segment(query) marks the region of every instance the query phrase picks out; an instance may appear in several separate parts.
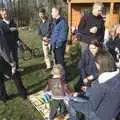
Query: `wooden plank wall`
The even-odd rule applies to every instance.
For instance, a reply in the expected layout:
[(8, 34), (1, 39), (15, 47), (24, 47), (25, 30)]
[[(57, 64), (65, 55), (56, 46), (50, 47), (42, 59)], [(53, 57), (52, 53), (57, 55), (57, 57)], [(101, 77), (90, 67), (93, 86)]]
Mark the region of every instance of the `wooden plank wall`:
[[(72, 4), (72, 13), (71, 14), (72, 26), (78, 26), (82, 15), (84, 10), (90, 9), (92, 5), (93, 4)], [(106, 21), (105, 26), (108, 27), (113, 26), (115, 24), (119, 23), (119, 18), (120, 20), (119, 16), (120, 14), (117, 10), (117, 12), (113, 12), (112, 16), (110, 16), (110, 4), (105, 4), (106, 10)]]

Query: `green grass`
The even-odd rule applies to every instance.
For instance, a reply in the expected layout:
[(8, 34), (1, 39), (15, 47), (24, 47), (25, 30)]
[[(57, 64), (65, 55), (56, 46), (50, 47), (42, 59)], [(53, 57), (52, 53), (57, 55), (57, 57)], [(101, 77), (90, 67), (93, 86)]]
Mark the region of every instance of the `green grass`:
[[(24, 100), (18, 96), (16, 96), (17, 91), (13, 81), (11, 80), (9, 80), (5, 82), (7, 91), (10, 96), (13, 95), (10, 100), (5, 103), (4, 104), (1, 100), (0, 103), (0, 120), (42, 120), (42, 118), (40, 114), (32, 105), (28, 100)], [(43, 55), (42, 57), (36, 58), (32, 58), (31, 60), (27, 61), (20, 60), (20, 64), (24, 69), (25, 70), (21, 73), (23, 82), (28, 91), (29, 95), (30, 94), (34, 93), (40, 90), (46, 84), (48, 79), (51, 77), (50, 72), (46, 72), (45, 70), (45, 66), (43, 58)], [(77, 71), (77, 63), (80, 55), (78, 54), (80, 53), (79, 46), (77, 48), (73, 47), (70, 51), (69, 57), (67, 54), (65, 60), (66, 62), (68, 74), (68, 78), (67, 80), (69, 84), (73, 89), (78, 80), (78, 75), (79, 75)], [(27, 45), (31, 48), (39, 47), (41, 52), (42, 52), (42, 49), (40, 40), (35, 31), (27, 31), (23, 30), (21, 31), (20, 32), (20, 38), (25, 41)]]

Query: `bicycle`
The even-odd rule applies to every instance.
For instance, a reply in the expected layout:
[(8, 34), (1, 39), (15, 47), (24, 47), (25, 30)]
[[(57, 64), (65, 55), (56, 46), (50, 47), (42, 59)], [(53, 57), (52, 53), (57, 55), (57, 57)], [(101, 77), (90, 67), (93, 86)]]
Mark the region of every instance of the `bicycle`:
[(40, 57), (40, 49), (38, 48), (32, 48), (34, 49), (31, 48), (24, 42), (20, 39), (18, 41), (18, 54), (19, 58), (21, 58), (26, 61), (32, 59), (32, 57)]

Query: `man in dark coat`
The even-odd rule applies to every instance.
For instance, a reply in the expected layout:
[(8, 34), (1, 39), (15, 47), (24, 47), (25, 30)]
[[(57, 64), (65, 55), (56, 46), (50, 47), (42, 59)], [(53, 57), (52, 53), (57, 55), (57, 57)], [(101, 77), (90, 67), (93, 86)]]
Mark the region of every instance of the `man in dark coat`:
[(78, 27), (78, 31), (81, 37), (80, 38), (81, 41), (80, 41), (82, 52), (85, 50), (89, 42), (93, 40), (93, 38), (96, 38), (102, 46), (104, 38), (104, 33), (105, 29), (104, 22), (102, 16), (102, 11), (103, 7), (102, 3), (94, 3), (93, 7), (92, 12), (85, 14), (81, 19), (80, 23)]
[(2, 18), (4, 22), (8, 25), (8, 28), (5, 28), (5, 35), (8, 45), (9, 48), (12, 54), (13, 58), (13, 59), (16, 63), (16, 67), (18, 68), (18, 44), (17, 46), (18, 38), (18, 33), (17, 26), (14, 20), (10, 18), (6, 9), (2, 9), (4, 10), (1, 10)]
[[(5, 100), (7, 100), (8, 96), (5, 88), (4, 79), (4, 72), (3, 68), (7, 67), (9, 68), (5, 68), (8, 69), (10, 68), (13, 79), (17, 88), (18, 92), (20, 95), (21, 96), (25, 98), (26, 96), (26, 91), (24, 87), (21, 79), (20, 74), (16, 69), (16, 64), (14, 60), (13, 59), (12, 55), (10, 54), (10, 50), (8, 46), (7, 41), (4, 35), (5, 35), (4, 33), (4, 29), (2, 28), (8, 28), (7, 24), (5, 23), (1, 20), (0, 23), (0, 99), (4, 101)], [(7, 63), (7, 66), (6, 65)]]

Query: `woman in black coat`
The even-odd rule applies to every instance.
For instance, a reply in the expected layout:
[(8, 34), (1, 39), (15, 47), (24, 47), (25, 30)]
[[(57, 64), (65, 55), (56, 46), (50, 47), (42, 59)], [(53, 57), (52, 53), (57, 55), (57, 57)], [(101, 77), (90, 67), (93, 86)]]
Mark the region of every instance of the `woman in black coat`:
[(3, 28), (7, 28), (8, 27), (6, 23), (4, 23), (1, 19), (0, 22), (0, 100), (3, 100), (4, 101), (8, 99), (8, 96), (5, 88), (4, 77), (4, 68), (7, 67), (6, 69), (9, 70), (7, 69), (11, 70), (12, 77), (14, 81), (18, 91), (19, 95), (25, 98), (26, 96), (26, 91), (21, 79), (20, 74), (16, 69), (16, 64), (13, 59), (13, 58), (10, 53), (10, 50), (8, 46), (7, 41), (4, 35), (4, 31)]
[(2, 16), (3, 22), (7, 24), (9, 31), (7, 30), (5, 30), (5, 35), (8, 45), (9, 48), (12, 54), (13, 58), (13, 59), (16, 63), (17, 70), (18, 68), (18, 44), (17, 43), (19, 38), (18, 37), (18, 33), (17, 26), (14, 20), (15, 19), (12, 19), (10, 18), (6, 9), (2, 9), (4, 10), (1, 10), (1, 14)]

